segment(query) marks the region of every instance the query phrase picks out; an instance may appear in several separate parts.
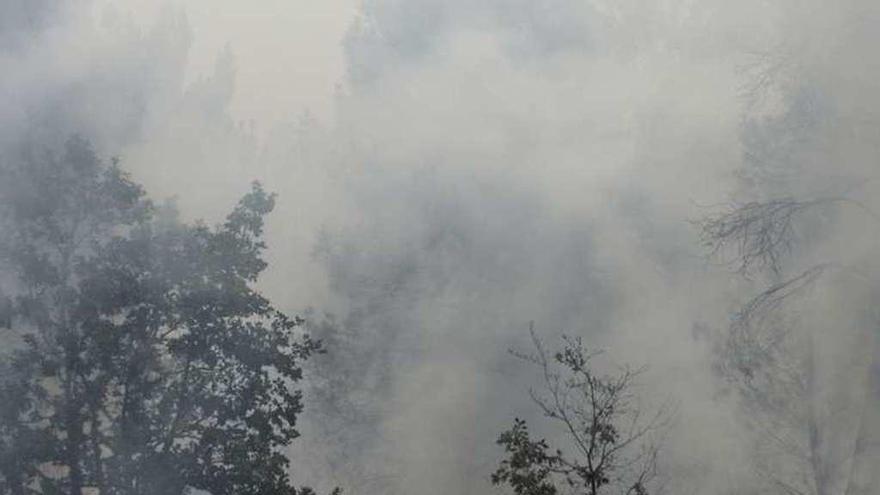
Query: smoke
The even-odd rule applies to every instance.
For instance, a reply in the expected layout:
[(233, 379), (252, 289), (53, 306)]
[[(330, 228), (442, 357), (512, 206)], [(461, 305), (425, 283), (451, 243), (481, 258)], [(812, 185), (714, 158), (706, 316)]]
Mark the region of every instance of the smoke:
[[(877, 64), (872, 57), (878, 11), (870, 1), (802, 2), (499, 0), (365, 0), (358, 6), (336, 1), (321, 9), (301, 3), (268, 2), (236, 8), (241, 17), (217, 14), (211, 2), (194, 0), (157, 9), (142, 3), (0, 1), (1, 143), (6, 160), (27, 146), (58, 143), (74, 132), (89, 137), (103, 154), (116, 155), (155, 196), (176, 196), (184, 215), (214, 220), (256, 178), (281, 196), (269, 225), (270, 267), (261, 286), (282, 309), (309, 312), (312, 327), (327, 341), (331, 353), (315, 358), (302, 442), (292, 453), (297, 478), (321, 486), (341, 485), (357, 493), (485, 493), (497, 453), (493, 439), (515, 417), (538, 418), (527, 396), (532, 377), (506, 351), (526, 346), (529, 321), (549, 339), (561, 333), (579, 335), (617, 362), (649, 365), (643, 389), (646, 402), (676, 401), (680, 418), (668, 435), (664, 459), (670, 493), (730, 493), (752, 484), (747, 436), (733, 396), (723, 394), (713, 370), (712, 335), (723, 330), (738, 307), (773, 280), (743, 278), (707, 260), (692, 221), (731, 201), (847, 196), (862, 206), (830, 208), (799, 225), (797, 245), (784, 263), (788, 274), (825, 262), (859, 272), (866, 281), (830, 277), (797, 312), (811, 333), (824, 334), (822, 349), (831, 402), (858, 403), (865, 361), (859, 334), (872, 320), (864, 314), (876, 289), (878, 229), (863, 210), (876, 211)], [(301, 22), (306, 36), (288, 34), (299, 8), (314, 24)], [(840, 431), (853, 421), (846, 412)]]
[[(350, 485), (371, 492), (483, 492), (495, 457), (494, 436), (515, 415), (535, 415), (527, 400), (529, 377), (516, 369), (505, 350), (524, 345), (529, 320), (550, 337), (563, 332), (586, 336), (591, 346), (610, 348), (616, 360), (649, 364), (654, 372), (655, 401), (671, 394), (682, 400), (689, 431), (673, 435), (677, 464), (704, 462), (687, 483), (695, 493), (704, 493), (726, 474), (722, 462), (736, 446), (724, 447), (725, 415), (714, 402), (704, 349), (690, 337), (694, 319), (723, 319), (723, 298), (711, 293), (696, 239), (687, 221), (698, 213), (693, 204), (709, 202), (721, 194), (739, 155), (739, 87), (734, 60), (721, 60), (668, 47), (679, 37), (708, 35), (685, 13), (656, 20), (653, 33), (636, 33), (642, 25), (640, 8), (614, 13), (569, 2), (548, 2), (545, 8), (510, 8), (499, 3), (381, 2), (368, 4), (346, 41), (351, 80), (348, 94), (341, 99), (337, 122), (354, 143), (354, 164), (344, 179), (353, 211), (321, 251), (336, 291), (356, 308), (346, 323), (354, 336), (365, 334), (360, 351), (391, 364), (379, 393), (374, 438), (362, 455), (371, 470), (384, 486), (364, 485), (354, 476)], [(698, 438), (717, 434), (719, 441), (700, 450)]]

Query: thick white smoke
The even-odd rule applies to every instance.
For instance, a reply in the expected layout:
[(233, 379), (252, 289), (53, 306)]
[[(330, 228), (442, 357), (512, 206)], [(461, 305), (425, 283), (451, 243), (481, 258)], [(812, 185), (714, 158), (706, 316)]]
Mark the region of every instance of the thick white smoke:
[[(338, 483), (355, 493), (486, 493), (497, 456), (494, 438), (515, 417), (538, 417), (527, 396), (531, 378), (506, 351), (525, 344), (530, 320), (549, 339), (561, 333), (583, 335), (588, 345), (607, 349), (614, 361), (648, 365), (643, 392), (647, 402), (677, 401), (680, 418), (668, 435), (663, 464), (671, 493), (720, 494), (762, 485), (752, 477), (751, 446), (733, 396), (723, 394), (713, 370), (712, 336), (726, 328), (730, 314), (770, 282), (759, 276), (746, 280), (707, 260), (692, 223), (730, 201), (851, 196), (865, 209), (877, 211), (877, 66), (872, 57), (878, 11), (869, 1), (797, 2), (515, 0), (365, 0), (359, 5), (330, 1), (336, 11), (280, 2), (258, 2), (246, 7), (192, 0), (156, 9), (141, 1), (108, 6), (101, 2), (0, 2), (0, 93), (7, 104), (0, 115), (3, 150), (81, 132), (105, 154), (116, 155), (155, 196), (177, 196), (184, 214), (213, 220), (256, 178), (281, 196), (269, 224), (270, 268), (261, 284), (279, 306), (295, 312), (312, 306), (313, 325), (328, 341), (331, 354), (317, 358), (302, 442), (292, 454), (297, 478), (328, 487)], [(838, 207), (804, 223), (785, 269), (793, 273), (822, 262), (861, 272), (858, 284), (841, 275), (822, 282), (798, 313), (812, 333), (821, 334), (828, 393), (819, 400), (859, 406), (860, 400), (867, 352), (859, 337), (872, 320), (864, 313), (876, 288), (878, 227), (865, 213)], [(292, 81), (310, 64), (339, 80), (320, 95), (291, 98), (288, 86), (261, 81)], [(296, 19), (299, 7), (325, 29), (298, 39), (272, 18)], [(313, 41), (321, 62), (283, 54), (283, 44)], [(828, 448), (846, 451), (853, 420), (850, 412), (837, 416), (841, 432)], [(229, 26), (248, 26), (230, 32), (228, 49), (220, 41)], [(218, 51), (195, 50), (203, 36)], [(302, 91), (319, 91), (316, 76)], [(295, 53), (311, 53), (308, 44), (296, 46)], [(239, 17), (218, 13), (233, 8)]]

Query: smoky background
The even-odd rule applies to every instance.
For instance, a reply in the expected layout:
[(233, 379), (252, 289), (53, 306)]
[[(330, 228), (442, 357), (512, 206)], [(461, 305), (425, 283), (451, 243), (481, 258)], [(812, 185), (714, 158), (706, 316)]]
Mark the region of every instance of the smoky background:
[[(615, 362), (647, 365), (642, 391), (646, 401), (675, 400), (679, 417), (667, 436), (662, 461), (671, 493), (748, 493), (762, 484), (751, 474), (756, 455), (738, 398), (718, 373), (716, 344), (740, 306), (775, 280), (773, 274), (740, 275), (716, 257), (709, 260), (693, 222), (735, 203), (794, 197), (808, 199), (847, 196), (876, 212), (877, 65), (872, 55), (879, 12), (872, 2), (517, 1), (365, 0), (361, 2), (186, 2), (0, 1), (0, 151), (5, 162), (28, 148), (58, 146), (73, 133), (89, 138), (101, 155), (114, 156), (157, 198), (174, 197), (183, 216), (214, 222), (257, 178), (280, 196), (267, 228), (269, 268), (260, 287), (281, 309), (306, 314), (313, 332), (327, 342), (329, 353), (309, 363), (303, 437), (291, 453), (295, 477), (325, 489), (339, 484), (353, 493), (486, 493), (497, 452), (493, 439), (513, 417), (538, 417), (527, 396), (534, 377), (506, 352), (527, 345), (529, 323), (549, 339), (563, 333), (581, 336)], [(829, 208), (797, 224), (796, 240), (782, 267), (792, 274), (821, 262), (843, 267), (791, 305), (795, 325), (819, 336), (823, 391), (815, 400), (828, 405), (836, 433), (828, 449), (846, 452), (860, 408), (879, 405), (877, 396), (862, 395), (871, 349), (861, 338), (877, 321), (868, 309), (876, 291), (878, 224), (870, 216), (848, 208)]]

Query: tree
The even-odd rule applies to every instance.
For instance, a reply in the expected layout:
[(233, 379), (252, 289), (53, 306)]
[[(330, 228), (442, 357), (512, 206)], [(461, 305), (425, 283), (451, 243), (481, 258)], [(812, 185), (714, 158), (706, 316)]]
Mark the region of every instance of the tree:
[(301, 319), (280, 312), (252, 286), (267, 265), (263, 260), (263, 217), (273, 209), (274, 197), (256, 183), (218, 227), (181, 223), (171, 207), (156, 207), (115, 161), (103, 163), (84, 139), (72, 138), (61, 152), (32, 150), (0, 171), (0, 219), (4, 234), (0, 248), (7, 317), (0, 387), (0, 493), (18, 493), (181, 494), (192, 488), (220, 494), (294, 494), (308, 492), (292, 487), (284, 449), (299, 435), (294, 426), (302, 408), (300, 392), (293, 387), (302, 377), (301, 362), (322, 348), (300, 329)]
[(552, 448), (545, 439), (532, 439), (525, 421), (516, 418), (512, 427), (499, 436), (497, 444), (503, 447), (506, 455), (491, 478), (493, 485), (508, 485), (518, 495), (556, 495), (564, 485), (574, 493), (593, 495), (608, 493), (632, 495), (646, 495), (652, 482), (656, 481), (660, 434), (671, 418), (670, 410), (664, 406), (646, 418), (633, 391), (641, 371), (625, 367), (615, 375), (600, 375), (591, 369), (591, 362), (599, 353), (587, 351), (579, 338), (564, 337), (561, 349), (550, 357), (542, 343), (532, 330), (533, 354), (514, 352), (515, 356), (538, 367), (543, 380), (543, 392), (530, 391), (531, 398), (546, 418), (561, 429), (570, 452)]
[[(872, 493), (878, 486), (871, 467), (880, 459), (877, 448), (880, 435), (875, 403), (880, 397), (880, 336), (876, 335), (877, 316), (867, 318), (874, 323), (864, 329), (864, 340), (871, 351), (860, 414), (855, 429), (855, 443), (846, 455), (835, 455), (831, 447), (833, 427), (819, 408), (820, 376), (814, 330), (804, 327), (798, 319), (788, 315), (787, 308), (830, 270), (848, 280), (853, 293), (853, 272), (876, 291), (876, 280), (868, 267), (848, 266), (836, 259), (787, 271), (782, 261), (792, 264), (791, 253), (795, 246), (795, 225), (806, 223), (821, 209), (848, 207), (859, 211), (861, 223), (867, 218), (877, 222), (880, 218), (861, 202), (846, 195), (811, 199), (778, 198), (732, 206), (718, 215), (707, 217), (700, 224), (703, 240), (710, 252), (716, 255), (732, 254), (731, 260), (739, 273), (746, 276), (763, 272), (769, 274), (771, 282), (736, 313), (719, 349), (719, 368), (738, 391), (751, 426), (755, 431), (759, 450), (770, 453), (757, 463), (759, 472), (783, 493), (827, 495), (838, 492), (850, 495)], [(835, 405), (836, 410), (843, 410), (845, 405)]]

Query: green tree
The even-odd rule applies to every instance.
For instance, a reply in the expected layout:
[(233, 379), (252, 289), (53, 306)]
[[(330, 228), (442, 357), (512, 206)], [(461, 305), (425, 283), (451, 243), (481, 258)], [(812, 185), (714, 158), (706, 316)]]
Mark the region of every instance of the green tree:
[(274, 197), (255, 183), (220, 226), (181, 223), (171, 207), (156, 207), (115, 161), (103, 163), (84, 139), (73, 138), (61, 152), (31, 151), (0, 171), (0, 220), (4, 234), (0, 245), (6, 318), (0, 387), (0, 484), (3, 493), (179, 494), (195, 488), (215, 494), (300, 494), (289, 478), (285, 449), (298, 435), (294, 425), (302, 408), (301, 394), (293, 385), (302, 378), (300, 363), (321, 347), (301, 330), (301, 319), (283, 314), (252, 287), (264, 268), (263, 217), (273, 209)]
[(513, 352), (516, 356), (538, 367), (543, 381), (542, 391), (531, 391), (531, 398), (551, 424), (562, 427), (561, 444), (569, 447), (565, 453), (562, 448), (552, 448), (545, 439), (532, 439), (525, 421), (516, 418), (513, 426), (498, 437), (497, 444), (503, 447), (506, 455), (491, 478), (493, 484), (510, 486), (517, 495), (555, 495), (565, 487), (572, 493), (595, 495), (610, 493), (625, 495), (647, 495), (651, 484), (656, 481), (660, 434), (671, 418), (670, 410), (665, 406), (648, 416), (644, 415), (633, 389), (640, 371), (624, 367), (618, 374), (602, 375), (593, 370), (591, 361), (599, 353), (586, 350), (580, 339), (564, 338), (562, 347), (550, 357), (541, 341), (531, 331), (534, 353)]

